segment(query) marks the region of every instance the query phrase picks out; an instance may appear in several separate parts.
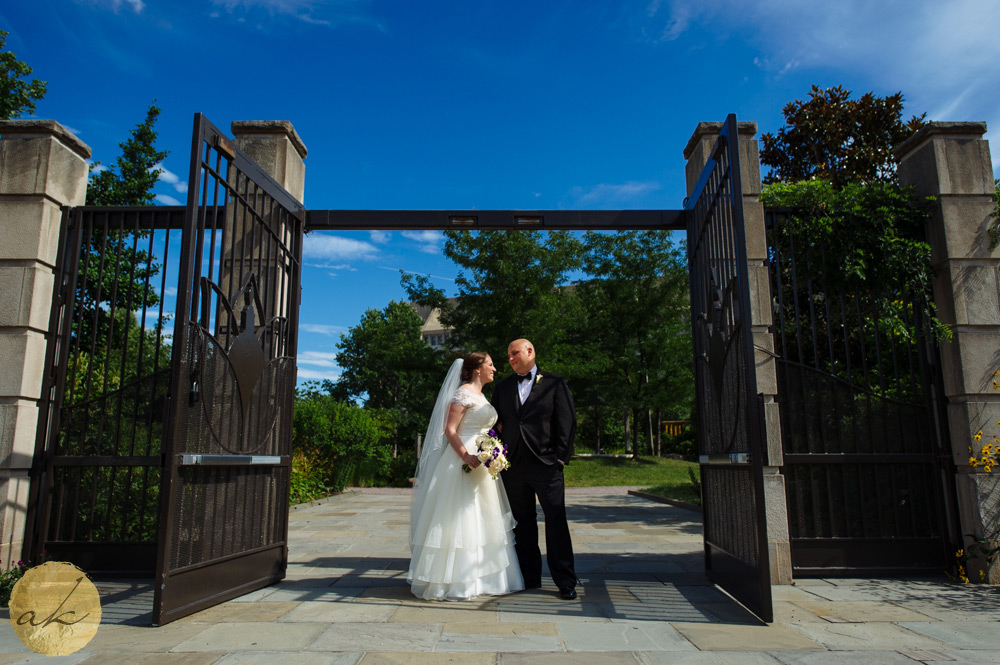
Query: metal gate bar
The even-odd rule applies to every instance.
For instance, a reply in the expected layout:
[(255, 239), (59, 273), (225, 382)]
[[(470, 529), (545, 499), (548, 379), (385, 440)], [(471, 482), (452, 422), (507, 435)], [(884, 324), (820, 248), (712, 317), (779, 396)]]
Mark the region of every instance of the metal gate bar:
[(940, 396), (935, 346), (926, 312), (925, 295), (908, 284), (847, 287), (833, 271), (841, 257), (830, 256), (824, 243), (797, 233), (789, 210), (767, 210), (766, 218), (772, 289), (776, 302), (775, 345), (780, 357), (777, 362), (792, 562), (796, 574), (869, 574), (941, 570), (947, 567), (953, 528), (951, 491), (945, 485), (951, 462)]
[(706, 570), (709, 577), (767, 623), (773, 620), (763, 487), (763, 446), (762, 405), (757, 392), (739, 158), (738, 124), (731, 114), (722, 128), (709, 159), (688, 202), (688, 243), (698, 425)]
[(73, 562), (91, 572), (151, 574), (154, 567), (161, 457), (161, 437), (170, 367), (169, 337), (162, 326), (171, 311), (165, 307), (164, 294), (173, 277), (169, 248), (183, 224), (183, 207), (77, 207), (63, 211), (43, 387), (26, 534), (30, 559), (38, 561), (44, 549), (50, 557)]
[(199, 113), (195, 119), (189, 191), (175, 328), (171, 410), (165, 455), (165, 490), (162, 496), (153, 623), (159, 625), (283, 579), (287, 562), (287, 521), (291, 459), (291, 432), (304, 208)]

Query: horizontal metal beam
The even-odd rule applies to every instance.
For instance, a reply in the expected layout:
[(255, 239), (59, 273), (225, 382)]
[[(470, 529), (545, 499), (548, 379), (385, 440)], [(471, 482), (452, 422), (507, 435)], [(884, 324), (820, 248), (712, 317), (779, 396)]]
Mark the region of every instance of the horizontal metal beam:
[(306, 230), (429, 230), (462, 229), (609, 230), (658, 229), (663, 230), (686, 230), (686, 212), (680, 210), (423, 210), (306, 210)]

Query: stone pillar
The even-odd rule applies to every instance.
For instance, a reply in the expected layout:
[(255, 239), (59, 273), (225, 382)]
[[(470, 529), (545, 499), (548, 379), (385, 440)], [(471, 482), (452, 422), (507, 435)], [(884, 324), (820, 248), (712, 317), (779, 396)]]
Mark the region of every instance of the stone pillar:
[[(235, 145), (252, 159), (299, 202), (303, 202), (306, 148), (290, 121), (232, 121), (231, 128)], [(263, 289), (272, 277), (275, 283), (284, 282), (292, 265), (282, 264), (274, 265), (273, 260), (261, 253), (262, 248), (253, 248), (249, 251), (255, 255), (256, 264), (260, 266), (262, 273), (257, 276)], [(247, 249), (243, 247), (244, 239), (235, 236), (241, 232), (238, 226), (232, 226), (235, 251), (246, 255)], [(275, 310), (268, 315), (280, 312), (287, 314), (294, 303), (274, 302)], [(290, 247), (293, 240), (288, 235), (281, 240)], [(258, 209), (259, 214), (265, 214), (264, 210)]]
[(0, 559), (3, 567), (21, 558), (28, 493), (28, 476), (35, 448), (38, 412), (53, 288), (53, 269), (56, 262), (62, 205), (82, 205), (85, 201), (90, 148), (54, 120), (6, 120), (0, 122), (0, 360), (0, 530)]
[(232, 121), (231, 128), (235, 145), (252, 159), (266, 172), (299, 201), (304, 203), (304, 160), (308, 154), (306, 148), (290, 121)]
[[(987, 231), (994, 209), (993, 196), (995, 188), (988, 142), (983, 139), (987, 125), (982, 122), (930, 122), (897, 148), (899, 182), (913, 186), (917, 195), (936, 197), (926, 229), (935, 273), (934, 296), (939, 318), (951, 328), (954, 337), (940, 345), (948, 420), (956, 477), (961, 533), (996, 537), (1000, 508), (1000, 468), (989, 474), (969, 465), (970, 449), (977, 455), (981, 446), (1000, 434), (1000, 392), (993, 388), (993, 373), (1000, 368), (1000, 248), (991, 250)], [(986, 572), (991, 583), (1000, 583), (1000, 561)], [(983, 442), (973, 441), (978, 431), (983, 430)], [(979, 580), (978, 570), (972, 570), (969, 579)]]
[[(779, 473), (783, 462), (779, 412), (776, 400), (777, 386), (773, 336), (770, 331), (772, 313), (769, 275), (766, 263), (767, 249), (763, 207), (760, 201), (762, 183), (755, 122), (739, 122), (738, 127), (743, 206), (751, 305), (752, 332), (754, 341), (757, 391), (763, 394), (766, 437), (764, 469), (764, 489), (772, 584), (791, 584), (792, 570), (784, 476)], [(687, 192), (690, 196), (707, 161), (723, 124), (719, 122), (701, 122), (685, 148)]]

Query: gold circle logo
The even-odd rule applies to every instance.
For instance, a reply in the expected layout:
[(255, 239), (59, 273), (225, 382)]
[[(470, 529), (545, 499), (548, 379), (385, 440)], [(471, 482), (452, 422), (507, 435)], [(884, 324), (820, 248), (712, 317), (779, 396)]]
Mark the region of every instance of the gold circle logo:
[(71, 564), (63, 562), (49, 562), (29, 569), (13, 588), (9, 603), (11, 623), (14, 631), (24, 644), (34, 652), (50, 656), (62, 656), (72, 654), (85, 646), (97, 632), (101, 617), (100, 597), (96, 588), (83, 571)]

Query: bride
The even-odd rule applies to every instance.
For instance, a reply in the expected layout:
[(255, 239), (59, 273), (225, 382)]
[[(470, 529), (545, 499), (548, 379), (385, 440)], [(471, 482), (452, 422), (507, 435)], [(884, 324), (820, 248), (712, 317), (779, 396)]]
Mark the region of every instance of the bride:
[[(411, 559), (407, 579), (415, 596), (426, 599), (462, 600), (482, 595), (500, 595), (522, 590), (524, 585), (513, 547), (513, 520), (500, 477), (493, 479), (477, 458), (477, 436), (486, 432), (496, 421), (497, 413), (482, 393), (482, 387), (493, 380), (496, 370), (488, 353), (476, 352), (453, 363), (440, 390), (434, 407), (417, 470), (411, 507), (410, 543)], [(472, 469), (464, 473), (463, 464)]]

